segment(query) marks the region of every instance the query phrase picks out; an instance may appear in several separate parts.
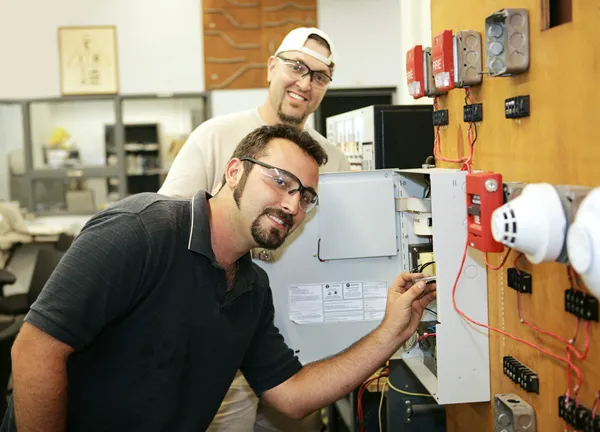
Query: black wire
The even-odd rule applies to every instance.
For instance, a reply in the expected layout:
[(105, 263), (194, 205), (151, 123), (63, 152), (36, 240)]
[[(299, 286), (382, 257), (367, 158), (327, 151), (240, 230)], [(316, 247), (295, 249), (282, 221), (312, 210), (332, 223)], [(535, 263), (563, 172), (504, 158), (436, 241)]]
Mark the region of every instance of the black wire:
[(326, 260), (321, 259), (320, 254), (320, 244), (321, 240), (319, 237), (318, 242), (317, 257), (320, 262), (326, 262)]
[(477, 128), (477, 127), (476, 123), (472, 123), (474, 127), (475, 133), (475, 138), (472, 144), (471, 143), (471, 147), (474, 147), (475, 143), (477, 140), (478, 135)]
[(420, 273), (427, 267), (435, 263), (435, 261), (430, 261), (432, 262), (428, 262), (422, 265), (421, 266), (418, 270), (418, 273)]
[(433, 310), (428, 308), (424, 308), (424, 309), (437, 316), (437, 312), (433, 311)]

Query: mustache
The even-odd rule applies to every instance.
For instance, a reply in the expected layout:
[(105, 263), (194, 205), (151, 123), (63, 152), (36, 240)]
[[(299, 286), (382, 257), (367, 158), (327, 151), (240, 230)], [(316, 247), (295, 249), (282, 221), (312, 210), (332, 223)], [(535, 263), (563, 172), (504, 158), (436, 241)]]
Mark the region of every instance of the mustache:
[(273, 216), (283, 221), (288, 227), (292, 227), (294, 224), (293, 216), (290, 214), (285, 212), (280, 209), (272, 208), (267, 208), (264, 212), (263, 214)]

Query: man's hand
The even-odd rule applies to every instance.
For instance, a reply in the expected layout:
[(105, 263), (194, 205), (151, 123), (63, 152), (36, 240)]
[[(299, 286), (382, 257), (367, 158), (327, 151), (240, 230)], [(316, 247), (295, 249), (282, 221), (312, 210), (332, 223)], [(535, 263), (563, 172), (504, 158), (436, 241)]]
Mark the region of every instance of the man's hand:
[(396, 279), (388, 291), (386, 311), (384, 318), (380, 326), (398, 337), (403, 341), (407, 340), (416, 330), (420, 322), (424, 310), (436, 297), (436, 287), (435, 283), (427, 284), (424, 282), (413, 283), (414, 280), (424, 276), (419, 273), (402, 273)]

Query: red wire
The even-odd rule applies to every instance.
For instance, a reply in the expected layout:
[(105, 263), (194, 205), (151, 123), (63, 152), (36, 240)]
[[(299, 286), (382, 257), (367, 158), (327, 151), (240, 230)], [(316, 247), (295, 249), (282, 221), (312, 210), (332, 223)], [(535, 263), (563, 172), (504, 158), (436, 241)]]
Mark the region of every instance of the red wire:
[(364, 392), (370, 383), (381, 378), (381, 377), (385, 377), (389, 376), (389, 370), (385, 368), (382, 373), (375, 377), (368, 379), (364, 382), (360, 386), (358, 394), (357, 409), (357, 413), (359, 421), (360, 432), (364, 432), (364, 422), (362, 406), (362, 397)]
[(592, 417), (593, 419), (596, 415), (596, 412), (599, 404), (600, 402), (600, 391), (598, 391), (596, 400), (593, 406), (592, 411)]
[(476, 325), (501, 334), (509, 338), (533, 348), (561, 362), (567, 363), (575, 372), (580, 382), (581, 378), (581, 373), (580, 369), (570, 362), (569, 358), (561, 357), (542, 348), (532, 343), (517, 337), (501, 330), (479, 322), (469, 317), (457, 307), (455, 294), (457, 286), (464, 267), (465, 262), (469, 245), (466, 241), (461, 264), (454, 283), (452, 291), (452, 303), (455, 310), (466, 320)]
[(425, 333), (418, 338), (418, 342), (420, 342), (424, 339), (432, 337), (436, 337), (436, 334), (434, 333)]
[(496, 267), (492, 266), (488, 261), (486, 253), (482, 252), (484, 256), (485, 262), (488, 268), (489, 268), (496, 271), (501, 269), (505, 264), (510, 253), (511, 253), (512, 249), (510, 248), (509, 248), (506, 253), (500, 265)]

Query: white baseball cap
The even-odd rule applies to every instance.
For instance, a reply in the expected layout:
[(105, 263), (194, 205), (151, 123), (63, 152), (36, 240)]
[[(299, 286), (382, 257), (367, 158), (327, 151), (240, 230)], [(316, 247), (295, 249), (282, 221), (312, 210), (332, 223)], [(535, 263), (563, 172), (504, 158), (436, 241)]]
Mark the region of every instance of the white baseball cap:
[[(299, 51), (311, 56), (323, 62), (333, 70), (335, 64), (334, 61), (334, 47), (332, 42), (328, 35), (319, 29), (315, 28), (310, 28), (302, 27), (293, 30), (285, 36), (281, 44), (275, 53), (275, 55), (288, 51)], [(311, 34), (314, 34), (321, 37), (329, 44), (330, 50), (330, 55), (327, 57), (311, 49), (304, 46)]]

